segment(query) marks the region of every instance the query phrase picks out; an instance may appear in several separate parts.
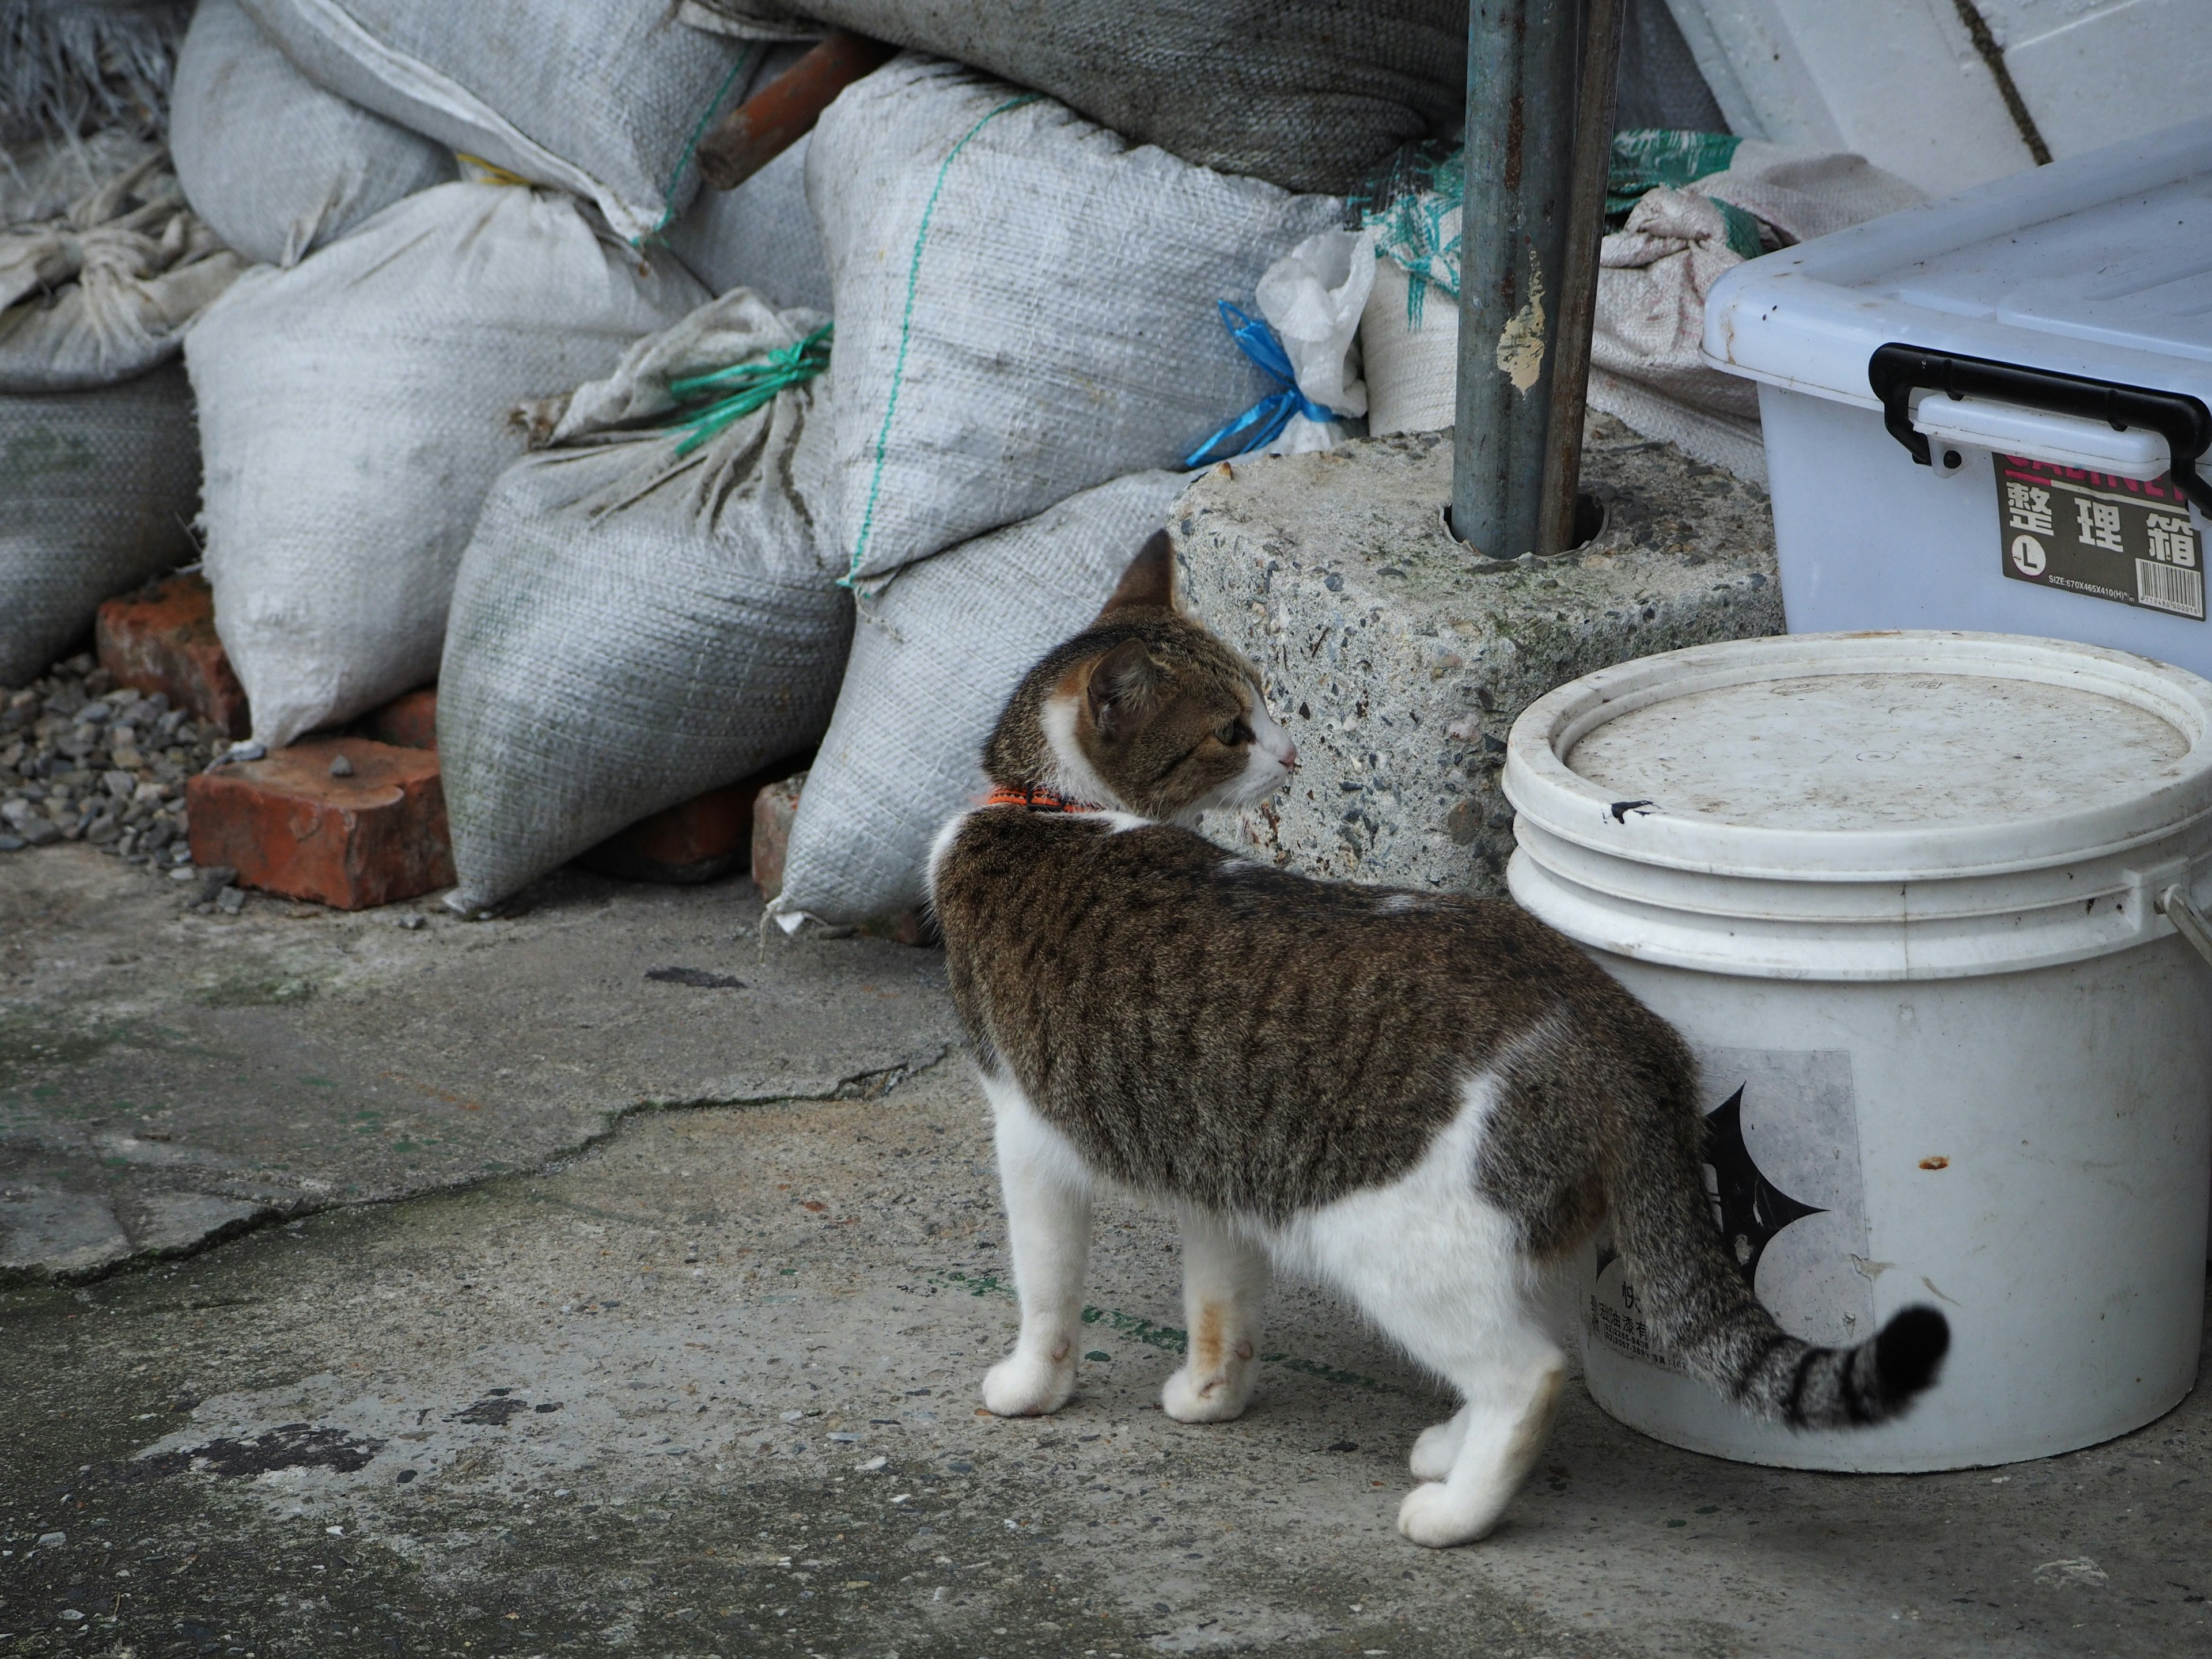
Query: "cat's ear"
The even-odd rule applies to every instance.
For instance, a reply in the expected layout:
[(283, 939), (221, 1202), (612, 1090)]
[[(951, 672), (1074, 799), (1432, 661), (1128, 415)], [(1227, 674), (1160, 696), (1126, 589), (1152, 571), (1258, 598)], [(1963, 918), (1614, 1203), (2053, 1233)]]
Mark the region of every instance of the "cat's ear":
[(1160, 676), (1160, 670), (1141, 640), (1127, 639), (1113, 647), (1091, 667), (1085, 694), (1091, 721), (1102, 735), (1112, 739), (1124, 735), (1141, 718)]
[(1164, 529), (1152, 534), (1126, 568), (1115, 589), (1097, 618), (1101, 623), (1131, 610), (1174, 610), (1176, 606), (1176, 562), (1169, 535)]

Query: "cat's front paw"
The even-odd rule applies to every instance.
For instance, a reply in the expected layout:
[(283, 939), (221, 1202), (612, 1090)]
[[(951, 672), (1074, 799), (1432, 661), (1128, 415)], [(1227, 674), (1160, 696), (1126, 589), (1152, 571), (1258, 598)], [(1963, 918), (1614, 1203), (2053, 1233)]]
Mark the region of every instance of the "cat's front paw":
[(988, 1370), (982, 1387), (982, 1400), (987, 1410), (999, 1416), (1030, 1416), (1053, 1413), (1066, 1404), (1073, 1394), (1074, 1368), (1072, 1357), (1056, 1359), (1018, 1351)]
[(1162, 1393), (1162, 1409), (1174, 1420), (1189, 1424), (1224, 1422), (1243, 1415), (1254, 1390), (1255, 1380), (1250, 1366), (1240, 1366), (1234, 1371), (1217, 1371), (1204, 1376), (1196, 1376), (1188, 1364), (1168, 1378)]
[(1455, 1489), (1445, 1482), (1431, 1482), (1414, 1488), (1402, 1501), (1398, 1517), (1398, 1528), (1409, 1540), (1428, 1547), (1448, 1547), (1478, 1540), (1492, 1530), (1504, 1505), (1483, 1504), (1479, 1495)]

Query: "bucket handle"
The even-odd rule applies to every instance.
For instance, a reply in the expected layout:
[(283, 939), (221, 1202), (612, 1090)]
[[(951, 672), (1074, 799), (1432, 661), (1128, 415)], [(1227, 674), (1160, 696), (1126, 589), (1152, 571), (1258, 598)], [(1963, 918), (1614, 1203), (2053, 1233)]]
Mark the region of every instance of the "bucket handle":
[(2172, 922), (2177, 931), (2209, 963), (2212, 963), (2212, 927), (2178, 884), (2166, 887), (2157, 896), (2154, 908)]

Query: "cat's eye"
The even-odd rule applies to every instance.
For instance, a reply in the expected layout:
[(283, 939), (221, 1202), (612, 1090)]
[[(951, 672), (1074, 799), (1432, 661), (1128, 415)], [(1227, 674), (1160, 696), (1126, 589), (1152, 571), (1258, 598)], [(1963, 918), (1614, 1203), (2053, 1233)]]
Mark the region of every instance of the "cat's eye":
[(1214, 734), (1218, 741), (1226, 746), (1239, 746), (1252, 742), (1254, 734), (1249, 726), (1242, 719), (1234, 719), (1218, 726)]

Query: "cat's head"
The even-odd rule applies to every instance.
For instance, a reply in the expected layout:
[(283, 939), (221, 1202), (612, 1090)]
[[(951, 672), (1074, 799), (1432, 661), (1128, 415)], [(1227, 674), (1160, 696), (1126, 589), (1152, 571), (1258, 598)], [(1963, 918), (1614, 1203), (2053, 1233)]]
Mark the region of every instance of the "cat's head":
[(1267, 711), (1258, 672), (1179, 605), (1172, 549), (1165, 532), (1155, 533), (1133, 561), (1100, 615), (1084, 632), (1047, 654), (1018, 688), (984, 749), (985, 770), (994, 786), (1016, 790), (1030, 787), (1158, 820), (1182, 820), (1201, 810), (1256, 803), (1281, 786), (1297, 768), (1296, 746)]

